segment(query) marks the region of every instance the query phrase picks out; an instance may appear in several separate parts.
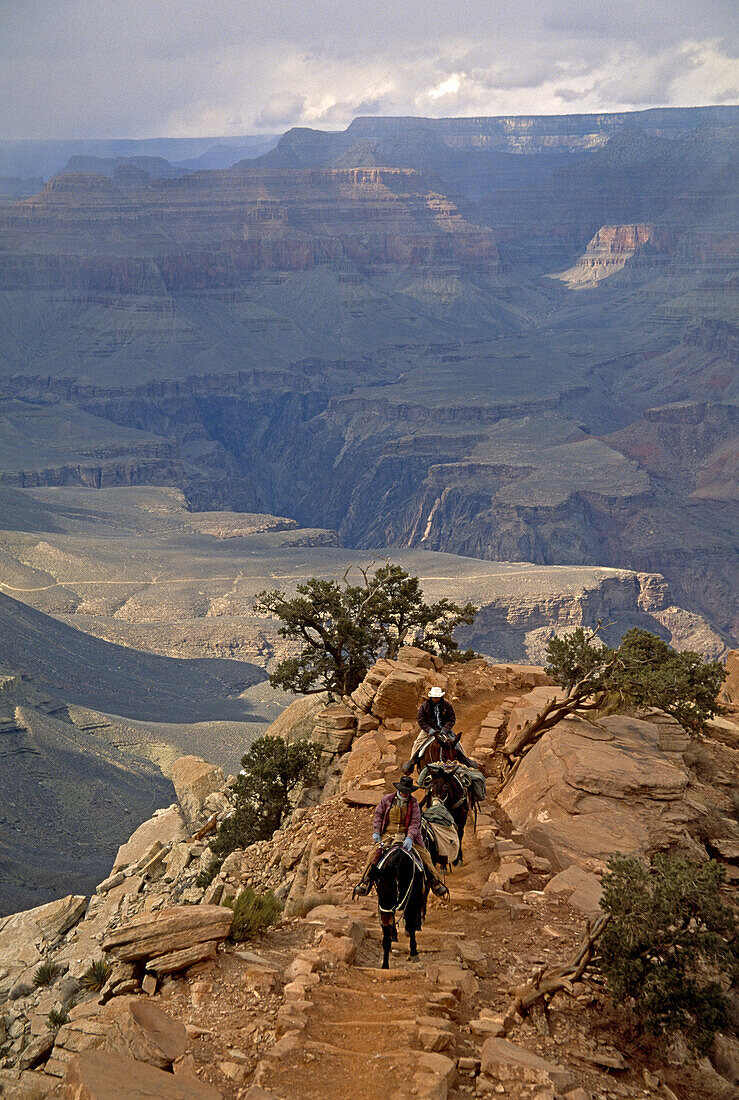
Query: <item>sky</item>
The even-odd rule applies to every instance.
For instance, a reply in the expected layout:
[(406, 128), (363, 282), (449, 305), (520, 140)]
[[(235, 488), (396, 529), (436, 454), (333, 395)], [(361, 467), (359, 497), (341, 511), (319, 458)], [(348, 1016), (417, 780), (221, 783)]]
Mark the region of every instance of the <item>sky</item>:
[(293, 125), (342, 130), (357, 114), (445, 116), (569, 113), (731, 103), (739, 99), (735, 0), (444, 0), (363, 0), (73, 0), (0, 0), (0, 138), (196, 137), (281, 132)]

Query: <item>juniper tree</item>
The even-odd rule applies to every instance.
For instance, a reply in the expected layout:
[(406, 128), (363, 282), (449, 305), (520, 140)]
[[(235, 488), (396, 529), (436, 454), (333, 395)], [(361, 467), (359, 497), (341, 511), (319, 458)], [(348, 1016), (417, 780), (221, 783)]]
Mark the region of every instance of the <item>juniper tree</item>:
[(739, 971), (735, 915), (719, 895), (724, 871), (714, 860), (700, 865), (674, 855), (657, 855), (651, 868), (638, 858), (615, 855), (608, 861), (609, 872), (604, 876), (601, 906), (611, 919), (600, 940), (600, 965), (612, 994), (620, 1002), (629, 1003), (645, 1028), (654, 1034), (670, 1034), (680, 1029), (702, 1051), (709, 1045), (714, 1033), (726, 1024), (728, 1003), (722, 985), (728, 987)]
[(283, 590), (264, 591), (258, 595), (254, 606), (258, 612), (275, 615), (282, 620), (279, 635), (301, 643), (301, 654), (282, 661), (270, 677), (272, 684), (300, 694), (309, 694), (326, 690), (340, 696), (351, 693), (361, 681), (372, 664), (381, 657), (394, 658), (403, 644), (412, 644), (449, 659), (463, 659), (473, 655), (470, 650), (461, 654), (453, 635), (458, 625), (473, 623), (477, 610), (471, 602), (459, 605), (445, 598), (432, 603), (425, 602), (419, 579), (410, 575), (399, 566), (388, 563), (374, 570), (359, 569), (360, 582), (354, 584), (349, 581), (349, 570), (341, 582), (313, 577), (297, 586), (297, 595), (288, 598)]
[(267, 735), (256, 740), (242, 759), (242, 770), (233, 787), (234, 811), (222, 823), (209, 846), (216, 856), (222, 858), (237, 848), (243, 848), (258, 840), (270, 838), (279, 826), (290, 803), (290, 796), (300, 783), (310, 786), (317, 782), (321, 746), (306, 739), (300, 739), (290, 743), (279, 737)]
[(718, 693), (727, 671), (719, 661), (705, 662), (695, 651), (678, 652), (653, 633), (637, 628), (627, 631), (617, 649), (602, 644), (597, 637), (597, 630), (588, 633), (580, 627), (562, 638), (554, 637), (547, 644), (548, 663), (546, 671), (565, 691), (564, 697), (550, 700), (536, 717), (506, 739), (504, 750), (512, 762), (520, 758), (545, 732), (570, 714), (608, 707), (656, 707), (665, 711), (690, 730), (699, 731), (705, 721), (715, 713)]

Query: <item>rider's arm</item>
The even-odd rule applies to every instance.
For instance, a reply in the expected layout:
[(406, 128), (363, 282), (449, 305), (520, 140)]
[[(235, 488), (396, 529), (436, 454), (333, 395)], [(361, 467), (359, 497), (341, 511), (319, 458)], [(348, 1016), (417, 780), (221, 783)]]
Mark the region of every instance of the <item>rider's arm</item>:
[(442, 732), (449, 733), (453, 728), (456, 720), (456, 716), (453, 708), (451, 704), (447, 703), (449, 717), (442, 727)]
[(424, 701), (419, 708), (417, 715), (417, 722), (422, 731), (426, 733), (430, 733), (432, 726), (428, 718), (426, 712), (426, 705)]
[(376, 809), (374, 815), (372, 829), (373, 834), (382, 834), (383, 830), (385, 815), (387, 796), (384, 796), (381, 800)]
[(412, 841), (423, 847), (424, 843), (422, 837), (420, 828), (421, 824), (421, 814), (419, 804), (414, 798), (411, 804), (411, 819), (406, 830), (406, 835), (411, 837)]

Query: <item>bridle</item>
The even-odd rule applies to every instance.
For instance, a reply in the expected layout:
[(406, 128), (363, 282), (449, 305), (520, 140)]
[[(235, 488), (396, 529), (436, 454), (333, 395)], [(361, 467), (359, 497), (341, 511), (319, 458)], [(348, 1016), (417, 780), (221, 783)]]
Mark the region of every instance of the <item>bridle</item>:
[[(432, 772), (434, 788), (443, 776), (447, 789), (445, 796), (440, 799), (449, 811), (459, 808), (462, 804), (468, 801), (467, 791), (462, 783), (454, 773), (454, 769), (447, 768), (443, 764), (434, 766)], [(451, 803), (447, 801), (448, 797), (453, 794), (453, 788), (452, 784), (455, 784), (459, 792), (458, 797)]]

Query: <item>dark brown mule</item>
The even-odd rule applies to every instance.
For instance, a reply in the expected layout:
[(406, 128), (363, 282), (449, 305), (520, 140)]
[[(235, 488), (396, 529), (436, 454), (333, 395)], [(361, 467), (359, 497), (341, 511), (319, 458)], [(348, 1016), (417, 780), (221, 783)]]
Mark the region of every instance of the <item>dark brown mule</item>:
[(461, 863), (463, 859), (462, 844), (465, 827), (470, 810), (476, 807), (468, 786), (457, 776), (457, 763), (432, 762), (422, 770), (419, 776), (420, 785), (426, 787), (428, 799), (437, 798), (446, 808), (454, 820), (460, 843), (459, 854), (454, 862)]
[(458, 758), (458, 746), (461, 736), (461, 732), (456, 735), (452, 734), (446, 735), (439, 733), (430, 735), (431, 740), (422, 753), (418, 756), (416, 761), (419, 773), (430, 763), (454, 763)]

